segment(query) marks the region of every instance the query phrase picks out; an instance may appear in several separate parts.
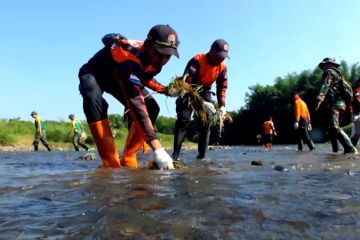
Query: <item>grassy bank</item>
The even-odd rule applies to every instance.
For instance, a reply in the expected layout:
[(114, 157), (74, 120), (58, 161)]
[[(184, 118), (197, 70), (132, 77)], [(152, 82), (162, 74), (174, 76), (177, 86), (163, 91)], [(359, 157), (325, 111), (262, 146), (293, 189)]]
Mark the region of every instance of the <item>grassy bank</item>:
[[(0, 146), (11, 147), (21, 150), (32, 150), (33, 148), (32, 144), (34, 137), (35, 130), (34, 123), (30, 121), (10, 120), (0, 119)], [(59, 149), (73, 149), (70, 137), (69, 139), (70, 121), (44, 121), (48, 141), (54, 150)], [(123, 125), (117, 127), (112, 126), (115, 137), (115, 142), (117, 147), (123, 149), (128, 131)], [(173, 134), (168, 134), (158, 133), (158, 136), (163, 146), (167, 148), (172, 148), (173, 142)], [(94, 149), (94, 141), (91, 135), (86, 122), (82, 122), (88, 137), (86, 140), (86, 144)], [(194, 143), (186, 142), (185, 141), (184, 146), (194, 146)], [(44, 147), (40, 144), (40, 148), (42, 151)]]

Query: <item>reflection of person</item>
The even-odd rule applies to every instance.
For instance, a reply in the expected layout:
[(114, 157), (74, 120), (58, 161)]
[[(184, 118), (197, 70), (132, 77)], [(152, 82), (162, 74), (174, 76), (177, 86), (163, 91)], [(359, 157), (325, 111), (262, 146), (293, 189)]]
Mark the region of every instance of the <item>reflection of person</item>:
[(322, 80), (323, 82), (320, 92), (317, 98), (318, 101), (316, 107), (316, 111), (322, 106), (328, 122), (328, 126), (329, 135), (332, 145), (333, 152), (338, 152), (338, 140), (344, 148), (344, 153), (357, 153), (357, 149), (353, 146), (347, 134), (343, 130), (340, 126), (340, 123), (346, 109), (351, 109), (350, 103), (346, 103), (346, 98), (344, 90), (344, 79), (339, 70), (340, 64), (336, 63), (335, 59), (331, 58), (324, 58), (322, 62), (319, 63), (319, 68), (323, 70)]
[[(120, 167), (120, 165), (130, 167), (138, 167), (136, 152), (143, 146), (145, 140), (155, 153), (155, 161), (160, 169), (173, 169), (172, 160), (163, 147), (158, 139), (153, 126), (160, 108), (152, 97), (144, 98), (143, 89), (147, 87), (157, 92), (167, 94), (167, 89), (153, 78), (157, 74), (161, 71), (162, 66), (166, 64), (172, 55), (178, 56), (177, 48), (179, 43), (176, 32), (168, 25), (155, 25), (148, 33), (146, 40), (142, 41), (134, 40), (129, 40), (118, 34), (108, 34), (103, 38), (104, 48), (99, 51), (81, 68), (79, 73), (80, 83), (80, 91), (82, 95), (84, 111), (104, 167)], [(105, 90), (112, 95), (128, 109), (133, 122), (127, 138), (121, 161), (118, 154), (111, 131), (107, 113), (108, 104), (102, 95)]]
[(351, 119), (352, 119), (352, 125), (351, 142), (355, 148), (360, 137), (360, 77), (356, 80), (355, 85), (353, 92), (353, 96), (352, 107), (353, 111)]
[(315, 148), (314, 144), (311, 138), (310, 137), (309, 132), (312, 128), (311, 123), (310, 112), (309, 114), (308, 108), (306, 104), (300, 97), (296, 92), (293, 97), (294, 103), (294, 113), (295, 117), (294, 128), (296, 132), (296, 136), (298, 144), (298, 150), (303, 150), (303, 142), (308, 145), (310, 151), (314, 150)]
[(73, 133), (72, 142), (74, 147), (76, 151), (79, 151), (79, 145), (87, 151), (88, 150), (88, 146), (84, 143), (84, 141), (83, 137), (85, 132), (81, 123), (78, 119), (76, 119), (74, 114), (70, 114), (69, 117), (69, 118), (71, 121), (71, 129), (69, 133), (69, 138)]
[(48, 151), (51, 151), (50, 145), (48, 143), (46, 139), (46, 132), (44, 123), (36, 111), (32, 111), (31, 113), (31, 117), (35, 119), (34, 123), (35, 125), (35, 134), (33, 143), (34, 147), (34, 151), (38, 151), (39, 141), (46, 147)]
[[(206, 121), (202, 122), (197, 115), (195, 117), (198, 127), (199, 134), (198, 141), (198, 159), (202, 159), (206, 157), (206, 153), (208, 146), (210, 134), (210, 122), (216, 111), (214, 106), (211, 102), (211, 88), (213, 83), (216, 82), (216, 92), (220, 116), (222, 118), (226, 115), (225, 104), (225, 94), (227, 86), (227, 67), (224, 61), (228, 56), (228, 45), (226, 41), (222, 39), (214, 41), (209, 52), (195, 55), (187, 64), (184, 74), (188, 74), (185, 81), (191, 84), (195, 84), (202, 87), (204, 89), (199, 93), (203, 101), (202, 105), (206, 112)], [(189, 103), (189, 97), (186, 93), (184, 96), (180, 97), (176, 100), (176, 105), (177, 119), (175, 125), (174, 148), (172, 156), (174, 160), (178, 159), (183, 141), (185, 137), (187, 129), (189, 125), (193, 111)]]
[(266, 150), (270, 150), (272, 148), (273, 138), (274, 134), (276, 137), (276, 133), (273, 121), (271, 116), (269, 116), (267, 120), (263, 123), (263, 134), (262, 141), (263, 139), (263, 144)]

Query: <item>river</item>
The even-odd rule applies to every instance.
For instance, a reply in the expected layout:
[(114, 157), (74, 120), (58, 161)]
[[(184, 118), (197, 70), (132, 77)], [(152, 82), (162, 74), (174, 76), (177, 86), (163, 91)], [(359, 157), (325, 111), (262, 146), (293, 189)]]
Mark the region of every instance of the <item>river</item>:
[[(89, 161), (80, 159), (86, 152), (63, 151), (45, 152), (0, 152), (0, 239), (207, 239), (360, 239), (360, 155), (333, 154), (329, 145), (318, 145), (314, 152), (307, 151), (297, 152), (296, 146), (284, 145), (275, 145), (272, 151), (264, 151), (260, 146), (212, 147), (206, 160), (196, 160), (196, 150), (184, 150), (182, 158), (186, 168), (170, 171), (124, 168), (112, 170), (99, 168), (100, 160)], [(143, 165), (153, 157), (151, 152), (148, 156), (139, 155), (140, 161)], [(263, 165), (252, 165), (253, 162)]]

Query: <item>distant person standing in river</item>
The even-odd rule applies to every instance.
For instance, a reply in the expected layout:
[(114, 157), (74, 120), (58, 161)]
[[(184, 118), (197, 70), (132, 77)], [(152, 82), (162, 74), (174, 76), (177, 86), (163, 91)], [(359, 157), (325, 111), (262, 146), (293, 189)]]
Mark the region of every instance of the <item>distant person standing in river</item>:
[(33, 143), (34, 149), (34, 151), (38, 151), (39, 141), (46, 147), (48, 151), (51, 151), (51, 149), (46, 139), (46, 132), (44, 124), (40, 117), (36, 111), (32, 111), (31, 113), (31, 117), (35, 119), (34, 123), (35, 125), (35, 134)]
[(327, 121), (327, 126), (329, 134), (330, 139), (332, 144), (332, 148), (333, 152), (338, 152), (338, 146), (337, 141), (339, 141), (343, 147), (345, 153), (357, 153), (357, 149), (353, 145), (350, 139), (341, 127), (341, 121), (346, 111), (351, 111), (351, 103), (352, 91), (350, 86), (351, 93), (349, 98), (347, 93), (348, 87), (345, 85), (349, 85), (346, 81), (342, 75), (339, 70), (340, 64), (336, 63), (335, 58), (325, 58), (318, 64), (319, 68), (323, 70), (322, 81), (323, 83), (319, 94), (317, 98), (316, 110), (319, 110), (321, 106), (324, 111), (325, 117)]
[(300, 97), (296, 92), (293, 96), (294, 106), (294, 118), (295, 116), (294, 128), (296, 132), (296, 136), (298, 145), (298, 150), (302, 151), (303, 149), (303, 142), (308, 145), (310, 151), (314, 150), (315, 148), (314, 144), (308, 132), (312, 130), (312, 128), (310, 114), (308, 110), (308, 108), (306, 104)]
[(81, 123), (78, 119), (76, 119), (74, 114), (70, 114), (69, 117), (69, 118), (71, 121), (71, 128), (69, 134), (69, 138), (72, 134), (73, 135), (72, 140), (73, 145), (76, 151), (80, 151), (79, 146), (80, 146), (86, 150), (86, 151), (89, 149), (87, 145), (85, 144), (86, 134), (83, 127)]
[(353, 111), (351, 119), (352, 121), (352, 125), (351, 142), (355, 148), (360, 137), (360, 77), (356, 80), (353, 92), (352, 109)]
[(263, 123), (263, 138), (262, 136), (264, 146), (266, 150), (268, 150), (272, 149), (273, 137), (276, 136), (276, 133), (273, 121), (271, 116), (269, 116), (267, 120)]

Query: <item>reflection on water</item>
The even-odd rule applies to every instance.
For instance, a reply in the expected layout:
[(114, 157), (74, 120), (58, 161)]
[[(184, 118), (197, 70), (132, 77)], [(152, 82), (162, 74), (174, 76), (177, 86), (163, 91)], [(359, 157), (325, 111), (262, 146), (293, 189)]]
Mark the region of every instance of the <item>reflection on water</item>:
[[(140, 169), (129, 169), (105, 170), (99, 167), (99, 160), (92, 161), (78, 160), (84, 152), (54, 152), (0, 153), (0, 239), (358, 239), (360, 220), (360, 156), (337, 154), (332, 154), (328, 145), (318, 146), (315, 152), (297, 152), (293, 146), (277, 146), (271, 151), (267, 152), (258, 147), (239, 147), (221, 148), (209, 151), (209, 158), (201, 161), (195, 159), (196, 154), (195, 150), (187, 150), (182, 157), (187, 168), (174, 171), (155, 171)], [(144, 166), (147, 160), (151, 159), (151, 155), (139, 157)], [(264, 165), (251, 165), (252, 161), (259, 161)]]

